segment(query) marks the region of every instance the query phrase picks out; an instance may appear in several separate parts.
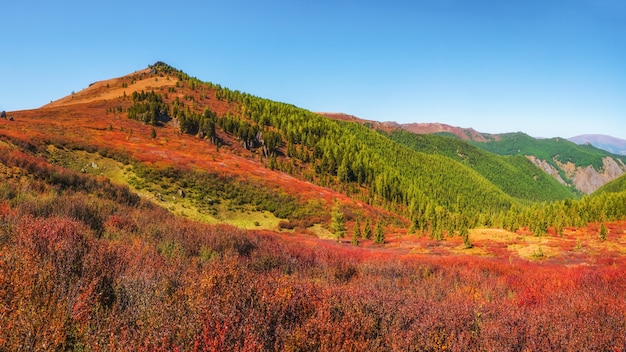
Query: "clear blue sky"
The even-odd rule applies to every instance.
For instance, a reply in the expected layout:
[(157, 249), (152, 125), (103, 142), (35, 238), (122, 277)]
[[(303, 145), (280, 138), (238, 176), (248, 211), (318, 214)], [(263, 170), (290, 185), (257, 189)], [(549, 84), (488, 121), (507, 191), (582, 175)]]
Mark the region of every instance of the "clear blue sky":
[(493, 133), (523, 131), (536, 137), (567, 137), (587, 133), (609, 134), (626, 140), (626, 1), (619, 0), (453, 0), (371, 1), (367, 0), (267, 1), (222, 0), (218, 1), (22, 1), (3, 1), (0, 7), (0, 111), (34, 108), (84, 88), (94, 81), (125, 75), (160, 60), (201, 79), (315, 111), (343, 112), (372, 120), (407, 122), (439, 122)]

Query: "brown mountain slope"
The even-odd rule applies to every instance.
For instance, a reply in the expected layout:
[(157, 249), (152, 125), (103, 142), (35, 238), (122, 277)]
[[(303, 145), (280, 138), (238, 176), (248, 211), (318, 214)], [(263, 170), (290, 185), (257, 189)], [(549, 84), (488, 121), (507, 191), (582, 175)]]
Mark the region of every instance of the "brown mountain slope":
[(43, 106), (42, 108), (51, 108), (70, 105), (100, 101), (115, 100), (123, 97), (125, 93), (129, 95), (136, 91), (143, 91), (157, 90), (166, 87), (175, 86), (177, 78), (170, 76), (161, 77), (161, 80), (150, 74), (151, 69), (147, 68), (123, 77), (105, 80), (92, 83), (87, 88), (52, 102)]
[(413, 133), (420, 134), (434, 134), (445, 133), (454, 135), (460, 139), (468, 141), (485, 142), (485, 141), (497, 139), (497, 135), (492, 135), (479, 132), (471, 128), (462, 128), (440, 123), (409, 123), (407, 124), (400, 124), (401, 128)]
[(402, 124), (392, 121), (379, 122), (372, 120), (368, 120), (344, 113), (324, 112), (317, 112), (321, 115), (333, 119), (360, 123), (385, 132), (390, 132), (396, 129), (401, 128), (416, 134), (448, 134), (453, 135), (463, 140), (469, 141), (484, 142), (492, 140), (498, 140), (498, 135), (493, 135), (479, 132), (471, 128), (463, 128), (440, 123), (408, 123)]
[(364, 119), (351, 115), (342, 113), (324, 112), (317, 112), (317, 114), (333, 119), (343, 121), (356, 122), (370, 127), (379, 130), (390, 132), (398, 128), (401, 128), (401, 125), (395, 122), (390, 121), (382, 122), (372, 120), (368, 120)]

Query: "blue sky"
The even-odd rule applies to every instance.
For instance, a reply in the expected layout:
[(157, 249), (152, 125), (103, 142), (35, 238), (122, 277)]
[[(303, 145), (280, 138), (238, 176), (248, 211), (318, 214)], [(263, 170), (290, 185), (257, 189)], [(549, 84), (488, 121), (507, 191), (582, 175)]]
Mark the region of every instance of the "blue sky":
[(343, 112), (371, 120), (407, 122), (439, 122), (494, 133), (522, 131), (537, 137), (569, 137), (586, 133), (600, 133), (626, 139), (626, 2), (614, 0), (508, 0), (326, 1), (254, 1), (232, 0), (210, 1), (4, 1), (0, 7), (0, 110), (32, 109), (86, 87), (90, 82), (124, 75), (160, 60), (203, 80), (316, 111)]

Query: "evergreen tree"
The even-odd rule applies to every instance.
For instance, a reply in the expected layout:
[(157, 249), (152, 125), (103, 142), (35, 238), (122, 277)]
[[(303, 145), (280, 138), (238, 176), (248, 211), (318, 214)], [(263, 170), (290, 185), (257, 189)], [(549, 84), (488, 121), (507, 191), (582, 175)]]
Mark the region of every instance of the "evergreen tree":
[(452, 237), (454, 236), (456, 231), (458, 228), (457, 220), (455, 218), (456, 214), (450, 214), (447, 220), (448, 236), (448, 237)]
[(359, 218), (357, 217), (355, 221), (353, 233), (353, 237), (357, 239), (363, 238), (362, 237), (360, 226)]
[(331, 211), (331, 230), (339, 242), (343, 238), (345, 237), (345, 231), (346, 233), (345, 224), (345, 219), (343, 211), (341, 208), (341, 205), (337, 199), (335, 199), (333, 207)]
[(385, 241), (385, 236), (380, 222), (378, 222), (376, 226), (376, 231), (374, 239), (374, 243), (379, 244), (383, 244)]
[(563, 221), (562, 217), (557, 216), (554, 220), (554, 230), (556, 235), (560, 237), (563, 237), (564, 233), (563, 228)]
[(608, 232), (607, 228), (604, 223), (603, 221), (600, 226), (599, 234), (599, 238), (602, 242), (606, 240)]
[(337, 177), (340, 183), (347, 183), (351, 181), (351, 174), (348, 162), (348, 158), (344, 157), (338, 167), (337, 172)]
[(463, 237), (464, 248), (468, 249), (473, 247), (473, 246), (469, 239), (469, 218), (463, 215), (460, 215), (458, 219), (458, 226), (459, 236)]
[(156, 131), (153, 127), (151, 130), (151, 138), (153, 138), (153, 139), (157, 137)]
[(535, 206), (533, 219), (532, 217), (531, 221), (531, 225), (532, 231), (535, 236), (540, 237), (546, 234), (548, 229), (548, 225), (545, 216), (544, 212), (537, 206)]
[(512, 232), (516, 232), (519, 228), (518, 221), (518, 212), (517, 208), (514, 204), (507, 212), (505, 218), (505, 229), (507, 229)]
[(366, 218), (366, 221), (364, 225), (364, 229), (363, 234), (365, 239), (369, 239), (368, 240), (372, 238), (372, 233), (371, 224), (369, 218)]
[(473, 247), (473, 244), (470, 242), (469, 237), (469, 231), (466, 225), (465, 224), (461, 224), (461, 226), (459, 229), (459, 233), (463, 238), (464, 248), (468, 249)]

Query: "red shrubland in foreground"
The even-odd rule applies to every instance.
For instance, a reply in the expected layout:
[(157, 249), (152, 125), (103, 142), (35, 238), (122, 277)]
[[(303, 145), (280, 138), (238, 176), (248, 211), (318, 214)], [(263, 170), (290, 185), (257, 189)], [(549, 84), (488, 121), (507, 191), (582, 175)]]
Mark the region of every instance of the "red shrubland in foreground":
[(209, 226), (177, 218), (141, 200), (123, 201), (125, 192), (100, 192), (98, 199), (82, 190), (90, 177), (81, 176), (61, 191), (34, 180), (26, 190), (11, 179), (0, 195), (0, 350), (57, 350), (61, 349), (166, 351), (273, 350), (453, 350), (521, 351), (526, 350), (622, 350), (626, 345), (626, 278), (623, 258), (615, 258), (594, 266), (566, 266), (541, 262), (462, 256), (422, 257), (343, 246), (317, 240), (291, 241), (289, 235), (244, 231), (228, 226)]

